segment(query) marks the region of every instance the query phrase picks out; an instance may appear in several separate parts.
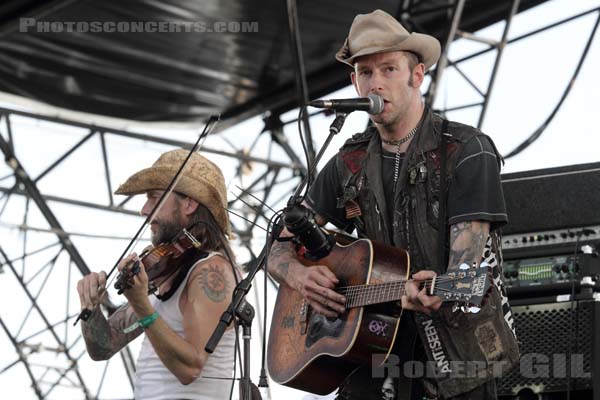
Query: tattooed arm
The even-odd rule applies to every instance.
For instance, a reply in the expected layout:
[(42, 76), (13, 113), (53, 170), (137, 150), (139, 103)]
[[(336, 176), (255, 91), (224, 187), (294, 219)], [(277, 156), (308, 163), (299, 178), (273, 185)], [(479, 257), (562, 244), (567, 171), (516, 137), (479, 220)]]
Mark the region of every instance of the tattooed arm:
[[(461, 264), (466, 263), (470, 266), (474, 264), (479, 264), (489, 233), (490, 226), (489, 222), (479, 221), (467, 221), (452, 225), (450, 228), (450, 238), (449, 242), (450, 248), (449, 256), (448, 271), (453, 271), (458, 269)], [(423, 312), (428, 314), (433, 311), (438, 310), (442, 304), (440, 297), (428, 295), (424, 289), (419, 290), (418, 283), (424, 280), (431, 279), (437, 275), (434, 271), (424, 270), (413, 275), (412, 278), (417, 282), (411, 282), (406, 285), (406, 295), (402, 297), (402, 308)]]
[[(335, 317), (344, 311), (345, 298), (333, 290), (339, 281), (327, 266), (321, 265), (306, 267), (299, 262), (291, 242), (280, 242), (276, 241), (271, 248), (268, 261), (268, 271), (277, 281), (290, 287), (300, 292), (306, 300), (317, 312), (327, 316)], [(315, 219), (319, 226), (325, 225), (327, 221), (322, 217), (316, 214)], [(280, 236), (285, 237), (293, 236), (285, 228)]]
[(107, 360), (141, 334), (144, 331), (139, 327), (131, 332), (125, 334), (123, 330), (138, 321), (135, 315), (127, 303), (110, 316), (108, 321), (97, 306), (88, 321), (82, 321), (82, 331), (88, 353), (94, 361)]
[(490, 223), (482, 221), (467, 221), (452, 225), (450, 228), (450, 249), (448, 267), (448, 271), (458, 270), (459, 266), (464, 263), (470, 266), (474, 264), (478, 265), (482, 256), (485, 244), (489, 235)]
[(79, 281), (77, 287), (82, 308), (86, 308), (93, 311), (91, 317), (86, 321), (81, 322), (83, 337), (85, 341), (87, 350), (91, 358), (96, 361), (108, 359), (131, 341), (141, 334), (142, 330), (139, 328), (129, 333), (123, 333), (124, 329), (130, 326), (136, 321), (136, 317), (130, 307), (126, 304), (119, 309), (107, 320), (102, 313), (100, 309), (100, 305), (106, 297), (106, 273), (102, 271), (99, 273), (92, 272)]
[[(275, 241), (272, 246), (269, 252), (268, 265), (268, 272), (281, 284), (286, 284), (291, 287), (294, 287), (288, 280), (289, 264), (299, 264), (293, 246), (292, 242), (281, 242)], [(291, 236), (285, 227), (280, 237), (289, 237)]]

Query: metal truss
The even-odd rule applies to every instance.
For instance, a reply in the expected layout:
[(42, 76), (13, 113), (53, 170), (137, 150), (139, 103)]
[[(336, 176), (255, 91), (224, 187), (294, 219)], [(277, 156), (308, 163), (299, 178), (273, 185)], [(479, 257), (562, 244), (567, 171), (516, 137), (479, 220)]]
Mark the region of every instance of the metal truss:
[[(477, 127), (481, 129), (485, 118), (500, 64), (503, 52), (507, 45), (518, 42), (545, 31), (591, 14), (600, 12), (600, 8), (595, 8), (563, 19), (543, 27), (510, 39), (508, 37), (513, 17), (518, 13), (520, 0), (506, 0), (506, 15), (501, 37), (498, 41), (460, 29), (464, 7), (466, 0), (448, 0), (447, 6), (448, 18), (448, 32), (443, 47), (441, 56), (436, 68), (431, 74), (432, 80), (425, 97), (428, 105), (433, 107), (444, 72), (448, 68), (453, 68), (467, 84), (473, 88), (480, 97), (482, 101), (451, 107), (441, 107), (436, 109), (439, 113), (444, 114), (448, 112), (469, 108), (479, 108)], [(494, 51), (494, 62), (485, 88), (478, 86), (461, 67), (463, 63), (483, 55)], [(460, 38), (488, 45), (486, 49), (474, 52), (455, 60), (450, 59), (448, 55), (450, 47), (454, 41)], [(414, 3), (408, 0), (401, 11), (401, 15), (409, 19), (418, 16), (420, 12), (411, 12)], [(424, 10), (428, 12), (432, 10)]]
[[(435, 69), (431, 74), (432, 79), (426, 95), (426, 102), (429, 106), (433, 107), (444, 72), (449, 67), (453, 67), (460, 75), (478, 94), (482, 98), (481, 102), (450, 108), (444, 108), (436, 110), (443, 114), (447, 112), (465, 108), (480, 107), (477, 128), (482, 127), (494, 84), (503, 51), (507, 43), (507, 39), (513, 17), (518, 11), (520, 0), (510, 0), (505, 2), (508, 7), (501, 39), (493, 40), (460, 29), (464, 9), (466, 0), (449, 0), (447, 3), (448, 27), (440, 58)], [(454, 62), (448, 56), (451, 44), (459, 38), (466, 39), (488, 45), (487, 51), (495, 50), (495, 59), (486, 88), (479, 88), (460, 67), (462, 60)], [(415, 16), (410, 7), (403, 9), (403, 14), (409, 18)]]
[[(108, 233), (99, 233), (93, 224), (83, 224), (75, 231), (64, 224), (54, 210), (66, 206), (107, 216), (118, 216), (126, 225), (139, 211), (130, 206), (130, 197), (120, 201), (114, 198), (115, 171), (119, 169), (124, 143), (130, 146), (131, 163), (139, 168), (148, 164), (138, 160), (138, 153), (164, 151), (178, 147), (190, 149), (194, 140), (177, 139), (172, 135), (133, 132), (8, 109), (0, 108), (0, 147), (9, 168), (0, 170), (0, 232), (19, 234), (10, 244), (3, 238), (0, 248), (0, 283), (17, 289), (20, 309), (18, 315), (11, 315), (7, 306), (0, 314), (0, 326), (15, 350), (11, 357), (6, 355), (0, 368), (0, 375), (13, 373), (16, 368), (30, 378), (32, 391), (38, 399), (62, 398), (104, 399), (123, 397), (122, 391), (116, 396), (108, 383), (116, 376), (127, 376), (132, 387), (134, 368), (129, 349), (122, 351), (120, 362), (92, 363), (87, 357), (79, 329), (71, 325), (80, 308), (74, 284), (81, 276), (96, 268), (90, 268), (92, 261), (78, 246), (79, 238), (92, 238), (111, 242), (113, 247), (123, 248), (124, 235), (117, 229)], [(262, 243), (274, 210), (280, 209), (306, 172), (303, 156), (294, 150), (301, 147), (284, 130), (285, 125), (296, 121), (281, 122), (281, 115), (271, 114), (263, 118), (263, 128), (253, 132), (223, 132), (208, 137), (200, 150), (211, 158), (221, 160), (220, 166), (234, 166), (225, 177), (229, 185), (229, 204), (240, 262), (249, 261)], [(480, 107), (479, 127), (484, 121), (503, 49), (509, 44), (599, 10), (591, 10), (508, 40), (511, 21), (518, 9), (519, 0), (506, 0), (506, 21), (501, 40), (491, 41), (460, 29), (464, 0), (446, 2), (432, 1), (433, 6), (446, 8), (448, 32), (442, 55), (426, 95), (427, 102), (433, 105), (446, 68), (453, 68), (481, 95), (481, 102), (439, 110), (444, 113), (463, 108)], [(19, 141), (27, 129), (40, 130), (39, 134), (73, 141), (60, 155), (48, 153), (45, 167), (36, 174), (31, 173), (29, 152), (37, 143)], [(79, 172), (95, 168), (100, 164), (104, 178), (94, 183), (102, 187), (106, 196), (76, 197), (66, 188), (59, 193), (42, 189), (46, 180), (52, 178), (71, 183), (65, 187), (83, 183)], [(491, 51), (497, 52), (486, 88), (479, 88), (460, 67), (462, 63)], [(296, 52), (299, 98), (306, 100), (306, 86), (294, 2), (288, 1), (291, 40)], [(449, 48), (458, 37), (487, 44), (488, 48), (455, 60), (449, 58)], [(84, 159), (78, 167), (79, 171), (65, 170), (62, 166), (87, 146), (96, 146), (96, 158)], [(409, 22), (427, 10), (414, 8), (414, 1), (402, 1), (397, 16)], [(63, 128), (71, 133), (66, 137), (55, 128)], [(3, 304), (10, 304), (14, 300), (3, 297)], [(46, 132), (47, 124), (55, 127)]]
[[(192, 148), (193, 142), (119, 130), (0, 108), (0, 147), (11, 172), (0, 178), (0, 229), (19, 232), (20, 242), (18, 248), (0, 245), (0, 264), (4, 273), (0, 279), (16, 283), (22, 295), (23, 312), (16, 318), (0, 317), (0, 325), (14, 347), (14, 359), (5, 358), (6, 365), (0, 365), (0, 375), (19, 367), (24, 368), (31, 381), (31, 387), (37, 398), (84, 398), (89, 399), (112, 398), (108, 386), (112, 374), (127, 375), (131, 384), (134, 374), (133, 359), (128, 348), (122, 352), (120, 366), (114, 361), (104, 362), (102, 374), (94, 380), (87, 377), (97, 375), (98, 366), (87, 359), (79, 327), (71, 326), (78, 312), (77, 281), (91, 270), (75, 244), (77, 237), (96, 238), (115, 241), (115, 246), (125, 247), (121, 235), (103, 235), (95, 232), (93, 226), (85, 226), (76, 232), (66, 230), (51, 209), (60, 204), (107, 214), (131, 216), (139, 213), (129, 206), (130, 197), (118, 202), (113, 196), (114, 184), (113, 172), (117, 167), (113, 165), (115, 147), (112, 142), (130, 138), (132, 151), (144, 142), (165, 151), (172, 148)], [(284, 124), (276, 117), (265, 118), (265, 128), (247, 136), (243, 145), (225, 133), (208, 137), (201, 150), (207, 156), (226, 160), (226, 165), (236, 165), (232, 175), (225, 178), (230, 182), (229, 207), (239, 249), (247, 249), (245, 262), (252, 258), (257, 244), (253, 239), (266, 237), (264, 232), (273, 214), (271, 206), (282, 204), (306, 170), (283, 131)], [(106, 201), (84, 200), (71, 197), (67, 189), (62, 195), (45, 194), (40, 188), (45, 180), (57, 174), (66, 174), (63, 179), (77, 185), (77, 172), (66, 173), (60, 166), (83, 150), (85, 146), (97, 146), (97, 158), (77, 167), (84, 172), (101, 162), (105, 180), (95, 183), (106, 188)], [(59, 132), (46, 132), (38, 126), (43, 123), (58, 124), (66, 129), (78, 128), (78, 136), (62, 155), (46, 154), (55, 158), (36, 176), (32, 176), (16, 150), (26, 148), (30, 144), (20, 142), (19, 137), (25, 126), (35, 125), (39, 135), (54, 135), (58, 141), (63, 135)], [(20, 205), (21, 217), (17, 223), (14, 215), (15, 203)], [(57, 312), (56, 303), (66, 305), (62, 312)], [(35, 223), (30, 216), (34, 213), (39, 215)], [(40, 234), (46, 244), (38, 245)], [(54, 301), (47, 302), (47, 296), (52, 296)], [(108, 303), (108, 312), (115, 307)]]

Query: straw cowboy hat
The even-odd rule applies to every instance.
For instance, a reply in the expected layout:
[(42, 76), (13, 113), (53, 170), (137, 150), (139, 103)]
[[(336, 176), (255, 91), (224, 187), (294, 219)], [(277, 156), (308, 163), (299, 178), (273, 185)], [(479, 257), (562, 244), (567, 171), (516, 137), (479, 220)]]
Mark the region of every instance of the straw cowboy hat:
[[(185, 195), (197, 201), (208, 208), (225, 234), (231, 237), (230, 226), (227, 211), (227, 198), (224, 178), (219, 167), (195, 151), (191, 156), (183, 171), (174, 191)], [(162, 154), (152, 166), (136, 173), (127, 179), (117, 190), (114, 194), (133, 195), (144, 193), (150, 190), (166, 190), (171, 181), (190, 152), (181, 148)]]
[(368, 14), (360, 14), (355, 17), (344, 44), (335, 56), (337, 60), (353, 67), (357, 57), (373, 54), (395, 51), (408, 51), (416, 54), (424, 65), (426, 70), (436, 63), (440, 56), (441, 48), (439, 41), (434, 37), (418, 33), (410, 33), (392, 16), (381, 10), (376, 10)]

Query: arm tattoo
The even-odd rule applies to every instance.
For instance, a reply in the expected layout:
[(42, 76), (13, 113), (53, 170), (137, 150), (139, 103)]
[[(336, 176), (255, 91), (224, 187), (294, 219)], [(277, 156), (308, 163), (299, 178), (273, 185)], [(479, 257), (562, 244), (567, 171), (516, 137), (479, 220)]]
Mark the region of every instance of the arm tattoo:
[(280, 263), (277, 267), (280, 274), (284, 280), (287, 276), (287, 275), (289, 267), (289, 262), (283, 262), (285, 263)]
[(202, 268), (197, 278), (197, 280), (207, 297), (211, 300), (216, 303), (220, 302), (224, 300), (228, 291), (229, 286), (222, 269), (219, 266), (209, 265)]
[(112, 314), (112, 316), (107, 320), (98, 307), (87, 321), (82, 321), (82, 333), (86, 343), (86, 346), (91, 358), (95, 360), (104, 360), (109, 358), (142, 333), (143, 330), (139, 327), (130, 333), (123, 333), (124, 329), (132, 325), (137, 319), (135, 315), (127, 303)]
[(470, 266), (479, 263), (489, 234), (489, 223), (480, 221), (468, 221), (452, 225), (450, 231), (450, 247), (448, 271), (457, 270), (461, 264), (466, 263)]
[(111, 331), (108, 323), (98, 306), (87, 321), (82, 321), (82, 333), (85, 340), (88, 352), (91, 358), (95, 360), (102, 360), (110, 358), (113, 354), (110, 350), (111, 344)]
[(268, 271), (278, 282), (285, 283), (287, 277), (289, 266), (289, 261), (296, 258), (293, 246), (290, 242), (278, 242), (276, 241), (270, 249), (268, 263)]

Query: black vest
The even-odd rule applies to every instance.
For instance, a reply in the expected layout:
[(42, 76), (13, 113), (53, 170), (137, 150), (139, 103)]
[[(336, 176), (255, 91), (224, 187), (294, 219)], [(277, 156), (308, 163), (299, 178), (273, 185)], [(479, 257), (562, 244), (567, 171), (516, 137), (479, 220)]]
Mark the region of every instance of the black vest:
[[(412, 273), (426, 269), (442, 274), (446, 272), (446, 263), (440, 264), (440, 259), (447, 260), (448, 245), (446, 240), (444, 257), (439, 258), (438, 229), (448, 230), (447, 221), (440, 228), (438, 216), (441, 201), (447, 202), (447, 194), (440, 200), (441, 140), (443, 119), (426, 108), (419, 128), (407, 151), (399, 176), (393, 205), (386, 204), (382, 180), (381, 141), (376, 128), (371, 128), (350, 138), (339, 151), (336, 162), (341, 185), (338, 189), (337, 207), (353, 211), (353, 220), (360, 236), (409, 250)], [(415, 313), (416, 326), (429, 359), (443, 370), (457, 370), (485, 365), (484, 372), (469, 376), (457, 376), (450, 373), (437, 377), (437, 387), (443, 397), (451, 397), (470, 390), (497, 375), (498, 364), (502, 364), (504, 372), (517, 361), (519, 356), (515, 335), (507, 321), (512, 317), (502, 285), (500, 260), (494, 260), (494, 286), (488, 299), (479, 314), (464, 314), (447, 306), (430, 315)], [(451, 186), (456, 163), (465, 143), (474, 136), (483, 135), (479, 130), (456, 122), (448, 122), (448, 133), (452, 136), (447, 140), (446, 154), (447, 188)], [(498, 236), (494, 231), (491, 235), (492, 248), (496, 254), (500, 253)], [(470, 361), (462, 366), (452, 363)], [(361, 215), (355, 216), (358, 208)]]

